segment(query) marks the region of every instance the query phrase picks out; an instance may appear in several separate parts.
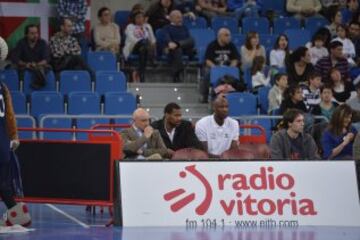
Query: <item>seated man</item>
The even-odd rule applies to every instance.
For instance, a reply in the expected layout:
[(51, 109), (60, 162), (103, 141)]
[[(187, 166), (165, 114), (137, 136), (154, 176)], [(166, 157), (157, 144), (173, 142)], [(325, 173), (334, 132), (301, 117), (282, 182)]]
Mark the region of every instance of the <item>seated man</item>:
[(48, 64), (50, 57), (49, 53), (48, 46), (45, 40), (39, 38), (39, 31), (38, 26), (31, 24), (25, 27), (25, 36), (23, 39), (19, 40), (12, 56), (12, 61), (21, 72), (26, 70), (32, 72), (34, 78), (30, 86), (34, 89), (38, 89), (46, 85), (46, 71), (50, 69), (50, 65)]
[(209, 116), (204, 117), (196, 123), (195, 132), (199, 140), (202, 142), (205, 149), (208, 153), (210, 157), (214, 158), (218, 158), (222, 153), (230, 149), (238, 148), (239, 130), (239, 123), (234, 119), (228, 117), (228, 102), (224, 95), (220, 95), (213, 101), (213, 106), (214, 114)]
[(318, 17), (322, 17), (319, 13), (322, 7), (320, 0), (303, 0), (299, 1), (295, 0), (287, 0), (286, 6), (286, 10), (290, 13), (293, 13), (295, 17), (299, 19), (303, 19), (307, 17), (317, 16)]
[(181, 119), (182, 115), (180, 106), (175, 103), (170, 103), (165, 106), (164, 113), (164, 118), (153, 123), (152, 126), (156, 129), (158, 129), (165, 144), (169, 151), (176, 151), (180, 149), (187, 148), (196, 148), (202, 150), (204, 149), (202, 145), (195, 134), (194, 128), (192, 126), (191, 122)]
[(53, 36), (50, 41), (50, 49), (51, 53), (52, 61), (51, 63), (55, 72), (58, 73), (63, 70), (84, 70), (88, 71), (94, 80), (94, 74), (85, 62), (81, 56), (81, 49), (79, 44), (76, 38), (71, 35), (72, 34), (73, 24), (70, 19), (66, 18), (61, 20), (60, 31)]
[(124, 146), (123, 150), (127, 158), (146, 159), (161, 159), (169, 156), (168, 151), (165, 145), (162, 140), (158, 130), (154, 130), (150, 125), (150, 117), (147, 111), (141, 108), (139, 108), (133, 112), (133, 119), (134, 123), (131, 127), (122, 131), (121, 135), (124, 141)]
[(184, 70), (184, 66), (182, 59), (184, 54), (192, 57), (194, 53), (194, 40), (190, 35), (189, 31), (186, 26), (183, 25), (183, 18), (182, 14), (179, 10), (175, 10), (170, 13), (170, 19), (171, 23), (163, 28), (164, 32), (164, 41), (166, 49), (169, 53), (169, 59), (173, 80), (174, 82), (178, 82), (180, 77), (180, 73)]
[(239, 53), (235, 45), (231, 41), (231, 35), (230, 31), (226, 28), (222, 28), (218, 30), (217, 39), (211, 42), (207, 47), (205, 55), (205, 60), (204, 77), (200, 89), (202, 96), (201, 102), (207, 103), (208, 99), (209, 92), (210, 72), (210, 68), (217, 66), (226, 66), (237, 67), (239, 62), (239, 57), (240, 59)]
[(281, 125), (282, 129), (272, 136), (270, 143), (271, 153), (271, 158), (276, 159), (297, 160), (301, 159), (314, 160), (319, 159), (317, 152), (317, 146), (314, 140), (310, 134), (304, 133), (304, 116), (302, 111), (295, 109), (289, 109), (284, 113)]

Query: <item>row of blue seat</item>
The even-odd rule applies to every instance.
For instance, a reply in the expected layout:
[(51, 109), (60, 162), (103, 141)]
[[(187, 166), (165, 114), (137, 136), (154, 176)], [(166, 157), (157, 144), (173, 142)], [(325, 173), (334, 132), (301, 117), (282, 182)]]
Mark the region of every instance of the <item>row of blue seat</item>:
[[(69, 93), (66, 105), (62, 94), (54, 91), (46, 91), (42, 92), (32, 92), (30, 100), (30, 115), (38, 119), (41, 115), (48, 114), (63, 114), (65, 113), (73, 115), (84, 114), (101, 114), (101, 99), (99, 94), (91, 92), (73, 92)], [(107, 92), (104, 96), (104, 109), (103, 113), (109, 115), (131, 115), (136, 108), (136, 98), (131, 93), (125, 92)], [(11, 92), (15, 114), (26, 114), (28, 113), (26, 97), (22, 92)]]
[[(40, 91), (55, 91), (59, 90), (61, 93), (66, 94), (72, 91), (94, 91), (102, 95), (107, 92), (112, 91), (126, 91), (127, 87), (127, 83), (126, 78), (123, 72), (119, 71), (97, 71), (95, 85), (94, 89), (92, 89), (91, 79), (89, 73), (86, 71), (62, 71), (60, 75), (60, 82), (58, 87), (56, 81), (53, 71), (49, 71), (47, 75), (47, 82), (46, 86), (40, 89)], [(0, 80), (6, 84), (10, 91), (20, 91), (20, 86), (19, 77), (17, 71), (13, 69), (2, 71), (0, 73)], [(25, 94), (30, 94), (34, 91), (31, 87), (31, 83), (33, 78), (33, 74), (27, 70), (24, 75), (24, 80), (22, 90)]]

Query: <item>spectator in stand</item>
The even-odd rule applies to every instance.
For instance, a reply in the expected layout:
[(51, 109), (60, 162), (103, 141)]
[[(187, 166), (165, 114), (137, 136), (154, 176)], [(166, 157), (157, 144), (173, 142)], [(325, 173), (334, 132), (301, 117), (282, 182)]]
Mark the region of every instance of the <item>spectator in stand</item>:
[(214, 114), (201, 118), (196, 124), (195, 128), (195, 132), (198, 138), (202, 143), (211, 158), (217, 158), (224, 152), (230, 149), (234, 149), (238, 148), (239, 144), (239, 123), (234, 119), (228, 117), (228, 102), (224, 95), (220, 95), (213, 101), (213, 106)]
[(347, 100), (346, 104), (348, 104), (352, 109), (356, 111), (360, 111), (360, 82), (355, 85), (356, 95), (355, 97), (351, 98), (348, 100)]
[(322, 139), (323, 157), (325, 159), (334, 159), (338, 160), (343, 159), (352, 159), (353, 141), (357, 133), (356, 129), (351, 125), (352, 115), (352, 111), (351, 107), (346, 104), (344, 104), (337, 107), (334, 112), (331, 118), (330, 123), (327, 129), (323, 134)]
[(183, 18), (182, 14), (179, 10), (175, 10), (170, 13), (170, 18), (171, 24), (166, 25), (163, 29), (165, 38), (165, 45), (168, 47), (164, 50), (168, 51), (169, 58), (169, 62), (171, 67), (171, 71), (172, 77), (174, 82), (180, 82), (180, 76), (184, 69), (183, 56), (186, 55), (192, 58), (194, 54), (194, 40), (190, 35), (189, 31), (186, 26), (183, 25)]
[(153, 128), (159, 131), (163, 141), (170, 152), (179, 150), (185, 148), (194, 148), (198, 149), (203, 150), (203, 146), (195, 134), (195, 132), (191, 122), (182, 119), (182, 115), (181, 108), (178, 104), (174, 103), (170, 103), (165, 106), (164, 111), (164, 115), (163, 119), (156, 121), (152, 123)]
[(239, 63), (239, 59), (240, 57), (237, 49), (235, 45), (231, 41), (231, 35), (230, 31), (226, 28), (222, 28), (218, 30), (217, 39), (210, 43), (207, 47), (205, 55), (205, 60), (204, 75), (202, 83), (200, 89), (202, 96), (201, 102), (206, 103), (208, 102), (209, 89), (210, 75), (210, 68), (217, 66), (228, 66), (237, 67)]
[(174, 0), (175, 8), (176, 9), (181, 11), (184, 16), (185, 17), (189, 17), (189, 18), (194, 20), (196, 19), (195, 10), (195, 6), (194, 1), (190, 0)]
[(320, 94), (321, 100), (319, 105), (314, 106), (311, 112), (313, 115), (317, 116), (321, 116), (325, 117), (329, 122), (330, 120), (332, 115), (338, 105), (337, 103), (333, 101), (333, 93), (332, 86), (327, 84), (323, 85), (320, 89)]
[(303, 112), (297, 109), (289, 109), (284, 113), (283, 118), (280, 124), (280, 130), (272, 136), (270, 143), (271, 153), (271, 158), (277, 160), (277, 159), (296, 160), (304, 159), (309, 160), (315, 160), (320, 158), (317, 154), (317, 147), (315, 142), (311, 135), (304, 132), (305, 120)]
[(153, 31), (156, 32), (156, 30), (161, 28), (169, 24), (170, 24), (169, 16), (170, 12), (174, 9), (173, 4), (173, 0), (158, 0), (150, 6), (146, 13), (146, 17), (148, 18), (148, 22), (152, 27)]
[(112, 22), (112, 17), (110, 9), (106, 7), (101, 7), (98, 12), (97, 15), (100, 21), (94, 28), (94, 39), (97, 51), (110, 51), (115, 54), (119, 54), (120, 43), (121, 41), (120, 36), (120, 32), (119, 28), (116, 24)]
[(25, 27), (25, 36), (23, 39), (19, 40), (12, 56), (12, 61), (21, 74), (22, 76), (25, 70), (30, 71), (33, 75), (31, 86), (34, 90), (38, 90), (46, 85), (46, 74), (51, 68), (49, 64), (50, 59), (49, 48), (45, 40), (39, 38), (39, 30), (37, 25), (30, 24)]
[(322, 10), (321, 8), (321, 13), (325, 18), (330, 19), (331, 16), (330, 16), (333, 10), (332, 9), (340, 8), (339, 7), (339, 0), (321, 0)]
[(337, 36), (339, 36), (332, 41), (338, 41), (342, 43), (343, 45), (343, 55), (347, 60), (349, 64), (349, 66), (355, 66), (355, 61), (352, 59), (355, 58), (356, 53), (355, 51), (355, 47), (353, 43), (347, 36), (348, 35), (347, 31), (347, 27), (344, 25), (339, 25), (337, 28)]
[(350, 23), (349, 28), (349, 36), (351, 40), (355, 47), (356, 54), (355, 61), (359, 67), (360, 65), (360, 23), (356, 21), (354, 21)]
[(73, 24), (73, 29), (72, 33), (73, 35), (78, 41), (81, 46), (87, 45), (87, 41), (85, 37), (85, 25), (87, 10), (87, 5), (86, 0), (59, 0), (57, 6), (57, 11), (60, 18), (60, 20), (66, 18), (71, 20)]
[(342, 24), (342, 15), (341, 11), (337, 8), (334, 8), (330, 16), (330, 21), (331, 23), (327, 27), (330, 32), (332, 38), (336, 37), (336, 30), (338, 26)]
[(227, 5), (225, 0), (198, 0), (194, 1), (196, 2), (195, 8), (199, 16), (202, 16), (206, 18), (209, 24), (210, 24), (213, 17), (218, 16), (227, 16), (230, 14), (226, 11), (227, 9)]
[(235, 12), (239, 18), (248, 17), (257, 17), (259, 16), (259, 12), (261, 8), (262, 3), (261, 0), (228, 0), (227, 3), (227, 10), (231, 12)]
[(275, 110), (279, 109), (281, 104), (283, 100), (284, 93), (288, 86), (288, 78), (286, 74), (276, 74), (275, 77), (275, 84), (270, 90), (268, 96), (269, 104), (268, 113), (270, 114)]
[(305, 82), (306, 82), (309, 77), (310, 73), (314, 72), (314, 68), (311, 63), (311, 59), (309, 50), (305, 47), (299, 47), (290, 55), (289, 60), (287, 64), (287, 69), (289, 80), (289, 85), (298, 84)]
[(126, 27), (125, 34), (125, 45), (123, 51), (125, 59), (128, 59), (131, 53), (139, 56), (138, 66), (137, 71), (134, 71), (132, 75), (133, 82), (145, 82), (145, 72), (148, 59), (151, 60), (154, 58), (155, 49), (155, 45), (156, 41), (151, 25), (145, 22), (145, 14), (141, 11), (133, 12), (131, 16), (131, 23)]
[(289, 55), (289, 47), (288, 42), (289, 44), (288, 37), (284, 34), (280, 34), (277, 39), (273, 48), (270, 53), (270, 65), (271, 67), (284, 68), (285, 66), (285, 62)]
[(346, 6), (342, 9), (343, 19), (343, 23), (348, 24), (351, 20), (354, 15), (359, 11), (359, 4), (358, 0), (347, 0), (347, 2)]
[(1, 37), (0, 38), (0, 70), (1, 70), (7, 67), (8, 64), (9, 66), (9, 64), (6, 60), (8, 53), (8, 46), (5, 40)]
[(295, 17), (299, 19), (304, 19), (308, 17), (319, 16), (319, 12), (321, 9), (321, 4), (319, 0), (300, 0), (302, 1), (294, 0), (287, 0), (286, 6), (286, 10), (290, 13), (294, 14)]
[(344, 58), (343, 53), (343, 45), (341, 42), (337, 41), (332, 41), (330, 44), (329, 48), (330, 54), (328, 57), (324, 57), (319, 60), (315, 66), (315, 70), (319, 73), (321, 74), (323, 83), (330, 83), (330, 77), (329, 73), (331, 68), (335, 67), (340, 71), (342, 79), (347, 82), (349, 78), (349, 72), (348, 63), (346, 59)]
[(241, 47), (240, 51), (242, 68), (243, 71), (247, 69), (251, 68), (253, 62), (255, 57), (258, 56), (263, 56), (266, 60), (266, 52), (264, 46), (260, 45), (259, 37), (258, 33), (254, 32), (249, 32), (246, 37), (245, 44)]
[(324, 36), (319, 34), (315, 34), (310, 45), (308, 46), (311, 59), (311, 63), (315, 66), (318, 60), (329, 55), (327, 48), (324, 46), (325, 42), (324, 40)]
[(124, 146), (123, 150), (127, 158), (138, 159), (153, 159), (153, 160), (171, 157), (173, 151), (167, 149), (164, 143), (158, 130), (154, 130), (150, 125), (150, 117), (148, 112), (141, 108), (139, 108), (134, 111), (133, 116), (133, 125), (129, 128), (126, 129), (121, 132), (121, 135), (124, 141)]
[(335, 67), (334, 67), (330, 69), (329, 73), (331, 81), (333, 92), (334, 99), (340, 104), (344, 103), (351, 97), (353, 90), (354, 92), (353, 84), (350, 82), (343, 80), (340, 71)]
[(302, 86), (302, 90), (303, 94), (304, 102), (307, 108), (307, 112), (311, 112), (314, 107), (319, 105), (320, 101), (321, 101), (320, 96), (320, 88), (322, 84), (321, 79), (321, 75), (315, 72), (314, 72), (309, 75), (308, 84)]
[(94, 74), (92, 71), (82, 58), (80, 54), (81, 54), (81, 49), (79, 44), (76, 38), (71, 35), (73, 27), (71, 20), (67, 18), (61, 19), (60, 31), (53, 36), (50, 41), (50, 48), (52, 60), (51, 59), (51, 64), (54, 70), (57, 74), (64, 70), (85, 70), (89, 72), (93, 80), (95, 79)]
[(304, 100), (302, 90), (300, 86), (298, 85), (291, 85), (284, 91), (284, 95), (283, 100), (281, 103), (279, 111), (280, 115), (284, 114), (288, 109), (296, 109), (300, 110), (305, 113), (307, 110), (306, 106), (303, 100)]
[(266, 65), (265, 66), (266, 61), (265, 58), (262, 56), (257, 56), (256, 58), (255, 56), (251, 69), (251, 75), (252, 87), (254, 92), (257, 92), (258, 88), (265, 86), (269, 86), (270, 84), (270, 70), (267, 74), (267, 77), (265, 72), (265, 70), (264, 72)]

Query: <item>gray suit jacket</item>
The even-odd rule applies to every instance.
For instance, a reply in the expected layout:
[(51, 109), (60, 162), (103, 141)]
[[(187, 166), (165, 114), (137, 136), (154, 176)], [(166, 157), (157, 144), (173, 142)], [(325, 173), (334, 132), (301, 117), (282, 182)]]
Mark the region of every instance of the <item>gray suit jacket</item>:
[(124, 141), (124, 146), (123, 150), (126, 156), (126, 158), (129, 158), (138, 156), (137, 150), (138, 151), (146, 142), (147, 146), (147, 147), (144, 151), (142, 156), (147, 157), (157, 153), (161, 155), (163, 157), (167, 157), (167, 149), (162, 139), (158, 130), (154, 129), (154, 131), (152, 135), (148, 140), (144, 135), (140, 137), (139, 136), (136, 131), (133, 127), (131, 127), (126, 129), (121, 132), (121, 135)]

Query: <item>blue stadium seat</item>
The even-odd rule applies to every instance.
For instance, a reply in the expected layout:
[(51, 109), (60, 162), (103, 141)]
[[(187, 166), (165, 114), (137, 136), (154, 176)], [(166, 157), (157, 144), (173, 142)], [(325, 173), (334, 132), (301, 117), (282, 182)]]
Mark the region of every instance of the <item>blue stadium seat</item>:
[(259, 34), (269, 34), (269, 22), (267, 18), (263, 17), (258, 18), (252, 17), (246, 17), (242, 19), (242, 33), (246, 34), (247, 33), (251, 31), (256, 32)]
[(260, 43), (260, 44), (264, 46), (266, 50), (267, 51), (271, 51), (269, 50), (273, 49), (275, 43), (278, 36), (276, 35), (265, 34), (261, 34), (259, 35)]
[[(27, 118), (16, 118), (17, 127), (20, 128), (35, 128), (34, 124), (32, 120), (33, 119)], [(36, 136), (37, 135), (33, 132), (29, 131), (18, 131), (19, 138), (22, 140), (25, 139), (34, 139)]]
[(257, 113), (257, 100), (256, 96), (250, 93), (244, 92), (240, 93), (231, 93), (226, 96), (228, 100), (229, 104), (229, 116), (233, 116), (252, 115), (256, 115)]
[(132, 118), (115, 118), (115, 124), (132, 124), (133, 121)]
[[(47, 74), (46, 79), (47, 80), (45, 86), (41, 88), (36, 90), (37, 91), (56, 91), (56, 81), (55, 76), (53, 71), (49, 71)], [(31, 72), (27, 71), (25, 71), (24, 75), (24, 79), (23, 90), (25, 94), (30, 94), (34, 91), (31, 87), (31, 84), (33, 80), (33, 75)]]
[[(63, 118), (48, 118), (43, 121), (43, 127), (46, 128), (66, 129), (71, 129), (72, 127), (72, 121), (71, 119)], [(43, 139), (48, 140), (72, 140), (73, 133), (69, 132), (44, 132), (39, 135), (44, 137), (43, 138)]]
[(207, 22), (205, 18), (197, 16), (195, 20), (192, 19), (188, 17), (184, 17), (183, 22), (184, 25), (189, 29), (206, 28), (207, 28)]
[(301, 21), (293, 17), (283, 17), (281, 18), (276, 18), (274, 21), (273, 35), (274, 34), (281, 34), (287, 29), (300, 29), (301, 27)]
[(126, 92), (109, 92), (105, 94), (105, 114), (112, 115), (131, 115), (136, 108), (136, 99), (133, 94)]
[(115, 55), (111, 52), (107, 51), (97, 51), (95, 52), (88, 52), (88, 58), (87, 56), (89, 66), (94, 70), (92, 71), (116, 71), (117, 69), (116, 59)]
[(221, 66), (215, 66), (210, 69), (210, 83), (212, 86), (216, 86), (218, 82), (219, 79), (225, 75), (229, 75), (234, 77), (237, 79), (239, 79), (239, 69), (235, 67)]
[(13, 107), (15, 114), (27, 114), (26, 98), (24, 94), (22, 92), (16, 91), (11, 91), (11, 95)]
[(9, 69), (7, 70), (1, 70), (0, 73), (0, 81), (4, 83), (10, 91), (18, 91), (19, 89), (19, 79), (17, 71), (13, 69)]
[(96, 75), (95, 92), (99, 93), (101, 95), (105, 94), (106, 92), (115, 91), (126, 91), (127, 87), (127, 83), (126, 78), (123, 72), (111, 71), (99, 71), (95, 73), (97, 74)]
[(200, 63), (203, 63), (204, 61), (206, 49), (210, 42), (213, 42), (211, 41), (215, 40), (215, 34), (213, 30), (209, 29), (190, 29), (190, 34), (193, 38), (195, 42), (195, 47), (197, 51), (197, 56), (199, 60)]
[(160, 61), (165, 61), (167, 60), (167, 56), (163, 53), (165, 52), (163, 51), (166, 46), (166, 38), (164, 30), (160, 28), (161, 29), (157, 29), (155, 33), (156, 40), (157, 56), (157, 60)]
[(68, 114), (78, 115), (79, 114), (100, 114), (100, 98), (98, 94), (97, 93), (89, 92), (71, 92), (70, 94), (69, 92), (68, 105)]
[(91, 91), (91, 83), (90, 74), (86, 71), (62, 71), (60, 74), (60, 92), (64, 94), (68, 94), (69, 92), (76, 91)]
[(115, 12), (114, 21), (120, 28), (122, 30), (124, 30), (128, 22), (130, 14), (130, 11), (126, 10), (119, 10)]
[[(272, 134), (272, 127), (273, 121), (271, 119), (267, 118), (268, 119), (255, 119), (251, 121), (251, 124), (254, 124), (262, 126), (265, 129), (267, 141), (268, 144), (270, 142)], [(252, 132), (251, 136), (252, 135), (255, 135), (260, 133), (258, 133), (253, 134), (253, 132)], [(251, 131), (256, 131), (255, 129), (253, 130)]]
[(269, 101), (268, 100), (268, 95), (271, 88), (269, 87), (262, 87), (258, 89), (258, 97), (260, 108), (260, 113), (263, 114), (267, 114), (268, 112)]
[(233, 44), (237, 47), (242, 47), (240, 46), (244, 45), (246, 37), (246, 35), (242, 34), (232, 34), (231, 39)]
[(329, 24), (329, 22), (326, 18), (320, 17), (310, 17), (305, 19), (305, 29), (309, 31), (311, 36), (317, 32), (320, 28), (324, 27)]
[(248, 90), (251, 91), (253, 87), (252, 86), (252, 79), (251, 68), (247, 68), (243, 71), (243, 75), (244, 81)]
[(238, 23), (237, 19), (233, 17), (215, 16), (212, 18), (211, 27), (217, 35), (217, 33), (220, 28), (225, 28), (229, 29), (231, 33), (237, 33), (239, 32)]
[[(76, 123), (77, 129), (91, 129), (91, 127), (97, 124), (108, 124), (110, 123), (110, 119), (108, 118), (80, 118), (76, 120)], [(79, 140), (88, 140), (88, 133), (76, 133), (76, 139)], [(104, 133), (100, 135), (105, 135), (105, 133)]]
[(63, 114), (64, 112), (64, 102), (63, 97), (60, 93), (54, 92), (33, 92), (31, 95), (31, 110), (30, 112), (33, 117), (38, 118), (43, 114)]
[(268, 1), (270, 0), (264, 0), (266, 1), (262, 1), (262, 6), (261, 10), (264, 15), (265, 15), (267, 11), (273, 11), (277, 14), (279, 15), (283, 15), (286, 14), (286, 0), (274, 0)]
[(287, 29), (285, 32), (289, 40), (289, 48), (290, 50), (294, 50), (299, 47), (301, 46), (305, 46), (311, 39), (310, 34), (308, 30), (296, 29)]

